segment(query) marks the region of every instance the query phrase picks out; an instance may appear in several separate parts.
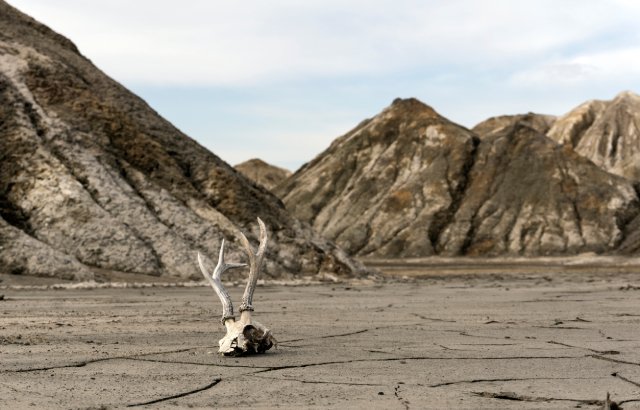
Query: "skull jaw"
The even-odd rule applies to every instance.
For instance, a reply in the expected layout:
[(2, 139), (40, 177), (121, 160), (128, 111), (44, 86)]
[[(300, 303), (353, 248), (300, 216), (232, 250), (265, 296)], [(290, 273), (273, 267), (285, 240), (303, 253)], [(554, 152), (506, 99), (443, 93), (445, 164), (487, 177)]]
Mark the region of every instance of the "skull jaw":
[(267, 352), (272, 346), (277, 345), (277, 341), (272, 335), (269, 329), (257, 322), (253, 321), (247, 321), (231, 322), (233, 318), (224, 323), (227, 328), (227, 334), (219, 342), (219, 353), (225, 356), (240, 356)]

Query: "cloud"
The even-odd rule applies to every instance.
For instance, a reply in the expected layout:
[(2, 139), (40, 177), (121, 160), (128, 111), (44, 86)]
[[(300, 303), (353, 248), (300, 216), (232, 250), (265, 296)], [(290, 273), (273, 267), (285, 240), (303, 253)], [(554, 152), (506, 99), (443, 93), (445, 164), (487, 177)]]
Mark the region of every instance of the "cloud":
[(394, 97), (418, 97), (452, 120), (470, 126), (492, 115), (533, 111), (560, 115), (588, 98), (610, 98), (622, 89), (640, 90), (640, 81), (635, 72), (640, 63), (640, 2), (636, 0), (591, 1), (575, 0), (540, 0), (527, 2), (508, 0), (303, 0), (190, 0), (179, 2), (163, 0), (8, 0), (11, 4), (73, 40), (81, 51), (106, 73), (139, 94), (169, 120), (232, 164), (256, 156), (292, 169), (327, 147), (331, 140), (388, 105)]
[(596, 73), (597, 68), (592, 65), (571, 61), (564, 62), (555, 62), (544, 64), (540, 66), (518, 72), (511, 76), (510, 83), (517, 86), (531, 86), (536, 87), (541, 86), (554, 87), (558, 85), (569, 85), (580, 84), (589, 80)]
[(13, 4), (72, 38), (93, 61), (111, 75), (126, 83), (161, 84), (201, 84), (223, 86), (252, 86), (260, 83), (361, 75), (380, 76), (414, 70), (443, 70), (452, 65), (490, 69), (503, 65), (535, 61), (550, 53), (561, 53), (564, 48), (589, 39), (627, 21), (638, 21), (640, 10), (631, 2), (620, 0), (616, 3), (542, 0), (528, 3), (503, 0), (474, 1), (470, 0), (449, 1), (369, 0), (338, 1), (246, 0), (241, 2), (193, 0), (179, 3), (164, 1), (140, 0), (80, 1), (12, 0)]
[(578, 56), (573, 59), (577, 64), (589, 65), (595, 68), (594, 74), (601, 77), (614, 75), (637, 78), (638, 76), (638, 67), (640, 67), (640, 47), (627, 48), (600, 52), (599, 53), (587, 54)]
[(640, 47), (627, 48), (591, 53), (580, 54), (567, 59), (548, 62), (535, 67), (518, 72), (511, 76), (509, 82), (515, 86), (534, 87), (580, 86), (614, 80), (618, 82), (628, 80), (633, 83), (637, 82), (638, 67), (640, 67)]

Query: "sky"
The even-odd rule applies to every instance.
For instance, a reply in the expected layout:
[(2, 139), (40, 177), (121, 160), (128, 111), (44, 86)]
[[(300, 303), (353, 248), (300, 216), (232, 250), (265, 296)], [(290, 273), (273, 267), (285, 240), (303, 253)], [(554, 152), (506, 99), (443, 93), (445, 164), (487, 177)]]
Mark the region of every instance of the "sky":
[(504, 0), (268, 0), (133, 0), (7, 0), (11, 4), (72, 40), (95, 65), (148, 102), (158, 113), (232, 165), (255, 157), (293, 171), (325, 150), (333, 140), (387, 107), (396, 98), (416, 97), (452, 121), (470, 127), (490, 116), (528, 112), (561, 115), (588, 99), (610, 99), (623, 90), (640, 91), (640, 0), (544, 0), (526, 1)]

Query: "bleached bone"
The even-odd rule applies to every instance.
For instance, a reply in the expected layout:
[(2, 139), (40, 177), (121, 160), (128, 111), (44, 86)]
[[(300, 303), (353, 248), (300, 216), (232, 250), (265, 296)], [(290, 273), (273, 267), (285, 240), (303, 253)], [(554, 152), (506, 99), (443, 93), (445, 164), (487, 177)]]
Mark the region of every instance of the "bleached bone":
[(222, 315), (222, 322), (226, 329), (226, 335), (219, 342), (219, 353), (228, 356), (236, 356), (254, 353), (263, 353), (277, 343), (268, 328), (252, 319), (252, 313), (254, 309), (252, 304), (253, 294), (256, 286), (268, 240), (265, 225), (261, 219), (257, 218), (260, 229), (260, 243), (257, 251), (255, 252), (244, 234), (240, 233), (240, 240), (248, 256), (250, 270), (249, 277), (240, 308), (240, 320), (236, 321), (231, 300), (220, 279), (222, 273), (227, 270), (247, 266), (246, 264), (232, 263), (226, 264), (224, 259), (225, 242), (223, 238), (220, 250), (218, 263), (211, 276), (204, 265), (202, 256), (198, 252), (198, 263), (203, 274), (209, 282), (221, 301), (223, 310)]

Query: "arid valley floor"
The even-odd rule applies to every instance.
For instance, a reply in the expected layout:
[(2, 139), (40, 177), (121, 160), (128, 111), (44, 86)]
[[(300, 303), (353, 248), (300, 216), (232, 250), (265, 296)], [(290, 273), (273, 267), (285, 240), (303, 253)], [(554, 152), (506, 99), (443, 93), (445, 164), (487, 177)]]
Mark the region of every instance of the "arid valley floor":
[[(170, 287), (86, 289), (49, 289), (19, 288), (15, 278), (0, 275), (0, 304), (0, 408), (354, 408), (414, 409), (425, 408), (602, 408), (607, 393), (625, 409), (640, 408), (640, 271), (637, 266), (599, 264), (570, 267), (548, 263), (479, 264), (423, 264), (418, 261), (400, 265), (378, 261), (377, 265), (396, 279), (377, 282), (290, 286), (267, 284), (255, 290), (256, 319), (270, 327), (279, 341), (278, 348), (256, 357), (230, 358), (217, 356), (217, 340), (223, 336), (218, 299), (208, 287)], [(229, 289), (233, 299), (238, 301), (243, 288), (236, 286)], [(404, 272), (413, 277), (400, 279)]]

